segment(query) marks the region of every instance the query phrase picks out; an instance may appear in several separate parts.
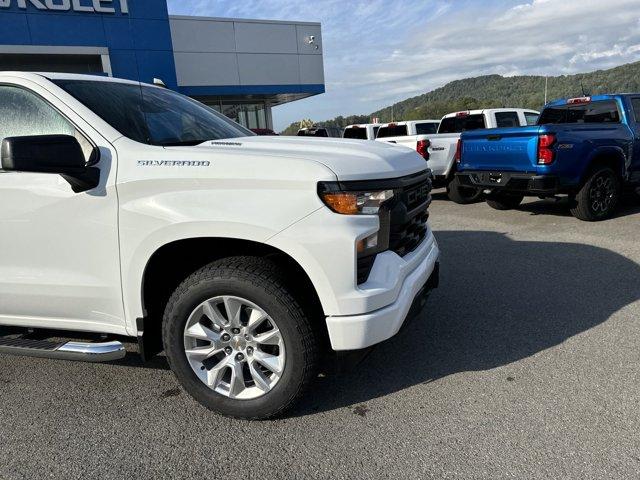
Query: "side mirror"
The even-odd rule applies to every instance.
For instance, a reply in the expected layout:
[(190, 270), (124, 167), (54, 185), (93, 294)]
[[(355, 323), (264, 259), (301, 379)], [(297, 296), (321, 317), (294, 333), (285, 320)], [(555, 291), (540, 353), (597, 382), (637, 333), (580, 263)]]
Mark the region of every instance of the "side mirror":
[(70, 183), (75, 193), (85, 191), (95, 187), (99, 184), (99, 169), (87, 167), (83, 151), (79, 143), (75, 137), (67, 135), (42, 135), (36, 136), (8, 137), (3, 140), (0, 150), (0, 157), (2, 169), (8, 171), (60, 174)]

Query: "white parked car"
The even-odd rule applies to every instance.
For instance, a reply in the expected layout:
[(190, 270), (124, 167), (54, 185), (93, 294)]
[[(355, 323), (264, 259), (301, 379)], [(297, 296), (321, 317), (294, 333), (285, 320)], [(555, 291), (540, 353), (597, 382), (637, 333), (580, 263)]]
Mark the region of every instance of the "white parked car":
[(355, 124), (346, 126), (343, 132), (343, 138), (366, 140), (375, 140), (378, 130), (381, 124), (377, 123), (371, 123), (367, 124)]
[(402, 326), (412, 306), (437, 285), (439, 249), (427, 222), (431, 183), (424, 160), (414, 152), (374, 142), (307, 138), (257, 136), (201, 103), (157, 86), (95, 76), (0, 72), (1, 199), (0, 222), (4, 227), (0, 242), (0, 353), (73, 360), (112, 361), (126, 355), (119, 337), (98, 343), (34, 338), (19, 328), (63, 330), (76, 339), (83, 331), (137, 338), (143, 359), (164, 350), (172, 370), (186, 390), (209, 409), (234, 417), (267, 418), (283, 412), (301, 396), (331, 352), (364, 349), (394, 336)]
[(330, 137), (339, 138), (342, 136), (339, 128), (335, 127), (326, 127), (312, 126), (314, 127), (307, 128), (307, 127), (299, 129), (296, 136), (324, 137)]
[(427, 135), (436, 133), (439, 125), (439, 120), (419, 120), (415, 121), (408, 121), (382, 124), (378, 130), (376, 140), (408, 147), (416, 151), (427, 161), (428, 157), (427, 147), (428, 149)]
[(437, 134), (428, 136), (428, 165), (434, 174), (434, 187), (446, 187), (450, 199), (458, 203), (470, 203), (479, 199), (482, 194), (481, 190), (461, 186), (455, 176), (455, 159), (461, 132), (479, 129), (526, 126), (535, 124), (539, 115), (537, 111), (533, 110), (514, 108), (500, 108), (498, 109), (490, 109), (463, 111), (448, 114), (443, 117), (440, 123)]

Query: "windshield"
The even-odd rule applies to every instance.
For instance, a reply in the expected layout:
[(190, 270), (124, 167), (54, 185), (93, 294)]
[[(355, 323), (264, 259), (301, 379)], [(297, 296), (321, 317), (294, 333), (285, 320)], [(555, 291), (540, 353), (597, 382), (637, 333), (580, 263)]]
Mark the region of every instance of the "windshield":
[(408, 136), (406, 125), (389, 124), (389, 125), (381, 127), (378, 132), (376, 138), (384, 138), (391, 137)]
[(438, 132), (439, 134), (448, 133), (460, 133), (472, 130), (485, 128), (484, 114), (474, 114), (472, 115), (459, 115), (443, 118), (440, 124)]
[(165, 146), (196, 145), (209, 140), (214, 140), (252, 136), (252, 132), (203, 104), (165, 88), (126, 83), (86, 80), (54, 80), (55, 83), (90, 109), (123, 135), (131, 139), (145, 144)]
[(437, 131), (439, 124), (439, 122), (429, 122), (427, 123), (417, 123), (416, 126), (416, 134), (419, 135), (435, 134)]
[(538, 125), (567, 123), (571, 124), (580, 123), (620, 123), (620, 117), (616, 102), (612, 100), (606, 100), (589, 103), (573, 105), (569, 105), (551, 106), (544, 109), (538, 121)]
[(360, 127), (353, 127), (344, 129), (343, 138), (353, 139), (357, 139), (366, 140), (367, 138), (367, 129)]

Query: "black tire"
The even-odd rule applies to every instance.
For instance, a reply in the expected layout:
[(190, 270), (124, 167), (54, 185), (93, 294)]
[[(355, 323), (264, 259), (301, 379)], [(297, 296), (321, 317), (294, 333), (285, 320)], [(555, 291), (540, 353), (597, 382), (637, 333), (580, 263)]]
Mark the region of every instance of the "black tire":
[(465, 186), (461, 184), (457, 176), (454, 176), (447, 186), (447, 193), (450, 200), (458, 204), (469, 204), (481, 201), (483, 194), (481, 189)]
[[(216, 261), (198, 270), (181, 283), (171, 297), (166, 307), (163, 320), (163, 341), (170, 367), (185, 390), (204, 406), (215, 412), (230, 417), (254, 420), (271, 418), (280, 415), (296, 403), (314, 378), (318, 361), (318, 341), (311, 324), (311, 320), (305, 313), (296, 299), (292, 296), (275, 264), (257, 257), (231, 257)], [(283, 371), (279, 380), (270, 391), (258, 398), (245, 400), (234, 399), (216, 392), (199, 379), (192, 369), (185, 354), (184, 329), (189, 316), (196, 307), (206, 300), (220, 295), (229, 295), (244, 298), (258, 305), (276, 322), (285, 345), (286, 359)]]
[(491, 207), (497, 210), (510, 210), (515, 208), (519, 206), (524, 199), (524, 195), (504, 193), (499, 193), (493, 195), (486, 200), (487, 204)]
[(586, 180), (576, 196), (574, 204), (571, 210), (572, 215), (577, 218), (584, 221), (599, 221), (611, 217), (618, 205), (621, 195), (621, 183), (619, 178), (611, 168), (603, 167), (595, 170)]

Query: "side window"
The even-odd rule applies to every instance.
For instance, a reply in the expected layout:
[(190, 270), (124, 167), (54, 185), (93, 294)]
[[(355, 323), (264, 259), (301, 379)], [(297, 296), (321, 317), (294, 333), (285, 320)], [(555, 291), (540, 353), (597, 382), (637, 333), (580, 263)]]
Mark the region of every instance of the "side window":
[(416, 135), (434, 134), (436, 133), (438, 125), (437, 123), (430, 122), (428, 123), (420, 123), (416, 124)]
[(526, 123), (527, 126), (536, 125), (539, 117), (539, 114), (534, 113), (530, 112), (524, 112)]
[(637, 123), (640, 123), (640, 98), (633, 98), (631, 101), (633, 110), (634, 112), (635, 119)]
[(567, 112), (567, 123), (619, 123), (620, 119), (616, 103), (613, 101), (600, 101), (581, 105), (569, 105)]
[(10, 86), (0, 86), (0, 137), (0, 145), (4, 138), (19, 136), (46, 135), (61, 134), (73, 136), (78, 140), (83, 149), (87, 161), (92, 151), (92, 145), (75, 127), (42, 98), (22, 88)]
[(566, 106), (555, 106), (553, 107), (546, 107), (542, 112), (539, 118), (538, 123), (539, 125), (552, 124), (558, 124), (562, 123), (566, 121), (567, 114), (567, 110)]
[(517, 112), (496, 112), (495, 115), (497, 128), (514, 127), (519, 127), (519, 121)]

